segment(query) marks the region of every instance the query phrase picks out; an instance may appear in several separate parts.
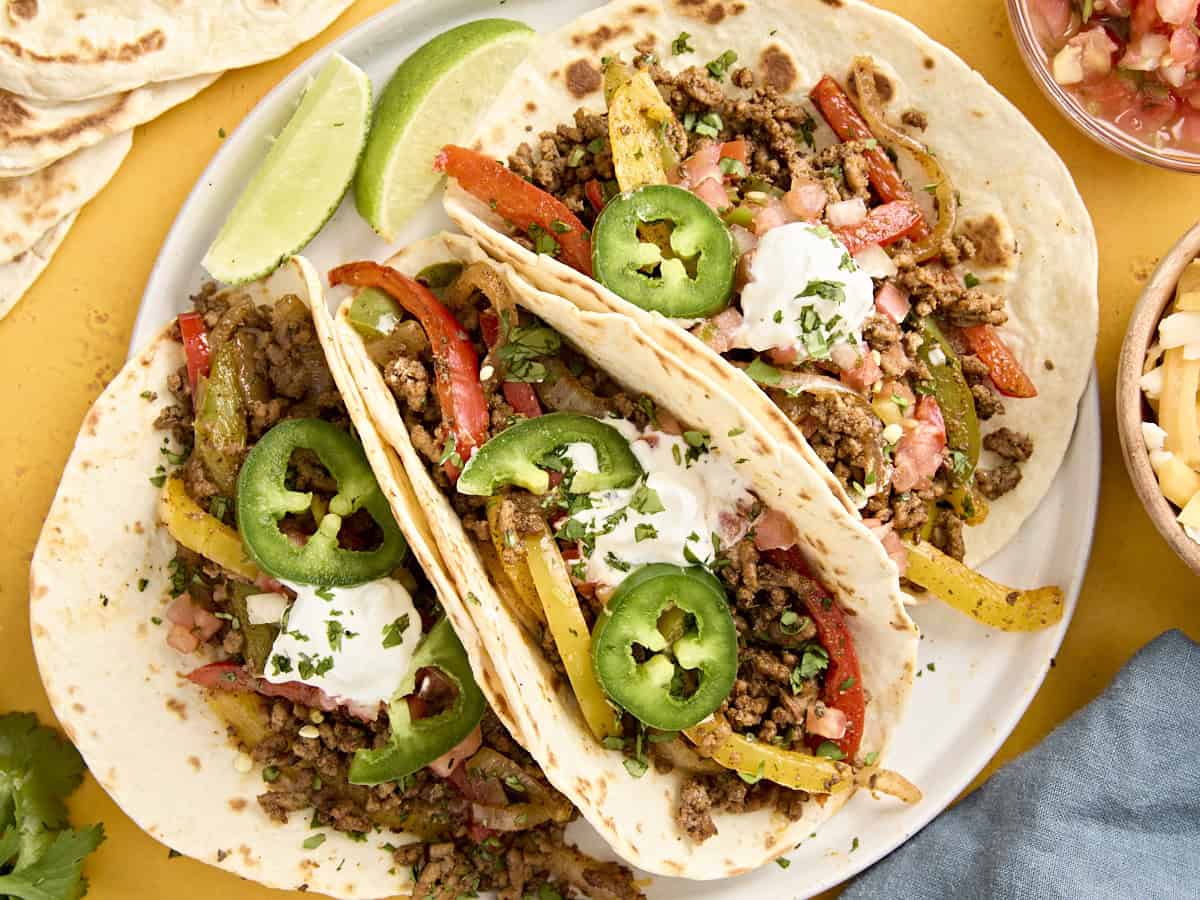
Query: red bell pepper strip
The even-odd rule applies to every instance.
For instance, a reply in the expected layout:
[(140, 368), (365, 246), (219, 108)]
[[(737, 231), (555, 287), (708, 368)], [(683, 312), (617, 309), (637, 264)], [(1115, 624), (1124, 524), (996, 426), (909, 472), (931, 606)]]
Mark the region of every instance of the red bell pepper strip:
[(189, 382), (194, 393), (200, 376), (208, 376), (210, 368), (210, 351), (203, 316), (196, 312), (188, 312), (179, 314), (178, 319), (181, 337), (185, 352)]
[[(828, 654), (829, 664), (826, 670), (822, 699), (825, 704), (842, 712), (848, 721), (845, 735), (834, 743), (851, 761), (857, 755), (862, 738), (865, 718), (865, 695), (857, 653), (843, 613), (832, 594), (813, 576), (798, 548), (794, 547), (767, 551), (767, 558), (777, 567), (798, 572), (810, 580), (812, 588), (803, 593), (801, 599), (816, 627), (818, 639)], [(825, 739), (815, 736), (810, 738), (810, 745), (815, 750)]]
[(961, 329), (971, 349), (987, 366), (992, 380), (1001, 393), (1007, 396), (1017, 398), (1032, 398), (1038, 395), (1036, 387), (993, 326), (986, 324), (966, 327)]
[(490, 417), (479, 377), (479, 363), (476, 351), (468, 335), (450, 311), (423, 285), (391, 268), (372, 262), (357, 262), (340, 266), (329, 273), (331, 285), (345, 284), (361, 287), (371, 287), (384, 291), (419, 320), (430, 341), (434, 359), (435, 385), (440, 407), (454, 438), (453, 452), (462, 460), (460, 464), (446, 463), (446, 471), (453, 480), (462, 466), (487, 439)]
[(466, 191), (485, 203), (519, 230), (527, 234), (534, 225), (557, 242), (563, 262), (590, 277), (592, 273), (590, 238), (584, 225), (561, 201), (517, 175), (495, 160), (475, 151), (452, 145), (446, 145), (436, 159), (434, 168), (456, 179)]
[[(506, 400), (516, 412), (528, 418), (536, 418), (542, 414), (542, 409), (535, 390), (531, 384), (522, 382), (504, 381), (501, 387)], [(491, 312), (480, 313), (480, 327), (486, 344), (491, 348), (495, 346), (499, 338), (499, 320), (497, 315)]]
[(591, 179), (585, 183), (585, 195), (597, 213), (601, 212), (605, 205), (604, 193), (600, 182), (596, 179)]
[(339, 704), (318, 688), (299, 682), (272, 683), (255, 675), (243, 665), (232, 661), (223, 661), (204, 665), (185, 676), (192, 682), (207, 689), (247, 693), (257, 693), (269, 697), (276, 697), (327, 711), (337, 709)]
[[(841, 141), (872, 140), (874, 136), (869, 126), (837, 81), (826, 75), (813, 89), (810, 96)], [(868, 165), (868, 178), (880, 198), (886, 203), (905, 200), (912, 201), (913, 196), (896, 167), (881, 146), (864, 152)], [(912, 231), (913, 240), (920, 240), (929, 234), (928, 226), (922, 214), (919, 226)]]
[(889, 246), (903, 237), (915, 237), (915, 228), (924, 221), (919, 208), (914, 202), (901, 200), (878, 206), (870, 210), (866, 219), (856, 225), (833, 230), (844, 244), (852, 255), (871, 245)]

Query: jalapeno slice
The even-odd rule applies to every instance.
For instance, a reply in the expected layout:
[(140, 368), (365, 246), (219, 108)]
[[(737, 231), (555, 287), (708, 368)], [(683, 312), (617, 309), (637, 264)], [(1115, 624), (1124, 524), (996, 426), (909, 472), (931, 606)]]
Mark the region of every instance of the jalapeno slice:
[[(244, 462), (237, 482), (237, 516), (239, 529), (248, 552), (263, 570), (278, 579), (325, 587), (362, 584), (390, 573), (403, 558), (408, 548), (360, 445), (348, 433), (329, 422), (316, 419), (290, 419), (275, 426), (258, 441)], [(278, 527), (281, 519), (289, 513), (298, 514), (311, 508), (313, 494), (288, 489), (286, 480), (292, 452), (298, 449), (312, 450), (337, 482), (338, 492), (329, 502), (328, 509), (305, 544), (298, 545)], [(383, 533), (379, 546), (369, 551), (349, 550), (338, 545), (342, 519), (364, 508)]]
[(572, 444), (587, 443), (596, 451), (599, 472), (575, 472), (570, 485), (572, 492), (579, 493), (628, 487), (645, 473), (625, 438), (616, 428), (589, 417), (565, 412), (551, 414), (518, 422), (490, 440), (475, 452), (462, 471), (457, 483), (458, 492), (475, 496), (492, 496), (504, 485), (515, 485), (536, 494), (544, 494), (549, 488), (549, 473), (538, 465), (550, 459), (555, 452)]
[[(443, 618), (436, 623), (416, 651), (409, 671), (389, 706), (390, 738), (387, 744), (377, 749), (357, 751), (350, 766), (349, 779), (351, 784), (372, 785), (398, 780), (419, 770), (440, 757), (463, 741), (479, 723), (484, 712), (485, 700), (473, 676), (465, 650), (447, 620)], [(418, 675), (425, 669), (435, 669), (452, 684), (456, 694), (448, 706), (436, 714), (421, 718), (413, 718), (407, 698), (417, 690)]]
[[(736, 259), (732, 235), (719, 217), (705, 202), (687, 190), (669, 185), (651, 185), (620, 195), (608, 202), (593, 229), (593, 271), (599, 281), (624, 299), (640, 307), (674, 318), (708, 317), (726, 309), (732, 297)], [(642, 239), (642, 230), (660, 223), (670, 226), (669, 255), (659, 245)]]
[[(657, 564), (638, 569), (617, 588), (593, 636), (593, 664), (600, 682), (612, 700), (648, 726), (667, 731), (677, 731), (697, 725), (719, 707), (733, 687), (737, 669), (737, 633), (723, 587), (703, 569)], [(648, 658), (639, 663), (634, 650), (641, 647)]]

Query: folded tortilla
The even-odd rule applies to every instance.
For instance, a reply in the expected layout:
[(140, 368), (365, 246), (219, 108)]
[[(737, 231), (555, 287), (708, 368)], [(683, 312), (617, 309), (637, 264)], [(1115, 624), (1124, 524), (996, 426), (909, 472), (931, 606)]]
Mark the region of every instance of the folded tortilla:
[[(842, 78), (856, 56), (870, 55), (891, 84), (890, 118), (916, 108), (929, 120), (920, 138), (938, 157), (961, 196), (960, 221), (995, 229), (996, 259), (971, 261), (982, 279), (1007, 295), (1005, 339), (1038, 385), (1038, 398), (1008, 402), (1007, 413), (988, 422), (1033, 435), (1037, 451), (1023, 467), (1020, 486), (991, 504), (987, 521), (964, 532), (967, 565), (979, 565), (1007, 544), (1046, 494), (1070, 444), (1079, 400), (1090, 376), (1098, 327), (1098, 252), (1091, 220), (1065, 165), (1021, 113), (957, 56), (899, 17), (853, 0), (617, 0), (547, 36), (512, 77), (469, 145), (501, 160), (543, 132), (572, 121), (576, 108), (604, 112), (600, 59), (621, 54), (627, 62), (651, 46), (663, 67), (675, 73), (733, 50), (738, 61), (786, 99), (805, 105), (811, 87), (826, 73)], [(750, 378), (674, 321), (639, 308), (548, 255), (536, 255), (506, 236), (504, 222), (452, 183), (444, 203), (451, 218), (496, 258), (511, 263), (531, 282), (588, 310), (613, 310), (630, 317), (665, 350), (680, 357), (741, 404), (780, 441), (790, 434), (808, 463), (824, 467), (799, 432)], [(671, 43), (684, 31), (694, 51), (675, 55)], [(841, 485), (832, 488), (853, 509)], [(727, 94), (745, 94), (726, 83)]]
[[(808, 802), (802, 819), (791, 823), (773, 811), (714, 815), (720, 833), (701, 845), (690, 840), (677, 825), (674, 815), (682, 773), (661, 774), (652, 767), (639, 779), (629, 776), (622, 754), (604, 749), (587, 728), (570, 690), (552, 670), (540, 648), (505, 603), (472, 540), (413, 445), (393, 397), (348, 317), (349, 299), (336, 314), (336, 338), (379, 433), (399, 455), (452, 574), (490, 658), (496, 662), (526, 746), (556, 788), (566, 794), (617, 853), (636, 866), (654, 873), (696, 879), (716, 879), (744, 873), (788, 852), (847, 801), (850, 791)], [(863, 683), (869, 698), (862, 753), (885, 752), (903, 715), (911, 689), (919, 635), (905, 611), (895, 569), (880, 545), (830, 490), (822, 471), (801, 463), (740, 406), (715, 389), (683, 360), (664, 351), (627, 316), (585, 311), (557, 296), (535, 289), (508, 266), (497, 265), (517, 303), (539, 317), (603, 369), (629, 383), (684, 422), (711, 433), (714, 446), (730, 458), (748, 458), (740, 468), (759, 497), (789, 518), (797, 531), (805, 557), (845, 609), (861, 663)], [(481, 248), (462, 236), (442, 234), (408, 247), (387, 264), (412, 277), (431, 264), (454, 261), (466, 264), (487, 259)]]
[[(302, 847), (313, 831), (307, 816), (296, 813), (285, 826), (269, 820), (254, 798), (262, 789), (262, 772), (238, 773), (226, 724), (205, 701), (204, 692), (182, 675), (203, 661), (184, 658), (165, 644), (163, 629), (150, 620), (162, 616), (170, 598), (168, 564), (175, 555), (175, 543), (157, 517), (160, 488), (150, 481), (162, 463), (162, 433), (154, 429), (168, 377), (183, 365), (183, 349), (164, 330), (126, 364), (88, 413), (35, 550), (30, 577), (30, 619), (35, 652), (46, 691), (64, 731), (79, 748), (97, 781), (141, 828), (170, 848), (271, 887), (308, 890), (341, 898), (373, 898), (411, 893), (411, 871), (397, 866), (383, 843), (405, 843), (404, 835), (374, 835), (361, 843), (331, 829), (321, 829), (329, 838), (315, 850)], [(373, 429), (332, 338), (332, 325), (314, 269), (298, 256), (264, 284), (252, 286), (268, 299), (292, 292), (308, 301), (331, 369), (367, 455), (414, 555), (430, 580), (470, 658), (478, 682), (505, 726), (521, 740), (495, 670), (449, 578), (399, 463)]]

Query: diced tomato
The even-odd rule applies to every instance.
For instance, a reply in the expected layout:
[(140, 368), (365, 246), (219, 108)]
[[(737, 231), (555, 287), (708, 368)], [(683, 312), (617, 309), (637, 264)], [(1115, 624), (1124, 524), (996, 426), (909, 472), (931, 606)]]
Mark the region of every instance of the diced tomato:
[(791, 521), (781, 513), (773, 509), (769, 509), (753, 524), (755, 547), (761, 551), (784, 549), (794, 546), (797, 541), (796, 529)]
[(869, 212), (866, 220), (857, 226), (833, 230), (852, 255), (873, 244), (886, 247), (907, 236), (916, 237), (920, 226), (925, 222), (919, 207), (912, 201), (896, 201), (876, 207)]
[(973, 352), (988, 366), (989, 374), (999, 390), (1007, 396), (1019, 398), (1032, 398), (1038, 395), (1036, 387), (1025, 372), (1016, 358), (993, 326), (987, 324), (962, 328), (961, 330)]
[(715, 211), (720, 212), (731, 206), (729, 196), (722, 182), (709, 178), (692, 187), (691, 191), (706, 203)]
[(1166, 23), (1177, 26), (1184, 26), (1194, 23), (1197, 17), (1197, 8), (1200, 4), (1200, 0), (1156, 0), (1155, 6), (1159, 15)]
[(182, 342), (184, 347), (190, 388), (194, 391), (200, 377), (208, 375), (210, 366), (210, 351), (203, 316), (195, 312), (179, 314), (178, 319)]
[[(817, 628), (818, 639), (829, 655), (829, 665), (824, 675), (822, 698), (827, 706), (841, 711), (846, 717), (846, 732), (842, 738), (833, 740), (847, 757), (853, 759), (859, 751), (865, 718), (865, 694), (857, 652), (842, 609), (830, 592), (814, 578), (801, 596), (807, 612)], [(788, 549), (768, 551), (767, 558), (778, 567), (797, 571), (811, 578), (811, 572), (797, 546)], [(822, 740), (818, 736), (810, 740), (813, 747), (818, 746)]]
[(855, 364), (848, 368), (843, 368), (841, 372), (841, 381), (858, 391), (863, 392), (882, 378), (883, 373), (870, 350), (865, 347), (860, 354), (856, 354), (851, 350), (855, 357)]
[(1200, 48), (1200, 39), (1192, 29), (1187, 27), (1176, 28), (1172, 34), (1170, 42), (1170, 53), (1173, 60), (1177, 63), (1185, 66), (1189, 64), (1195, 59)]
[(892, 484), (894, 491), (902, 493), (915, 489), (928, 487), (943, 462), (942, 452), (946, 445), (946, 431), (945, 424), (938, 402), (931, 396), (922, 396), (917, 405), (914, 419), (907, 427), (895, 450)]
[(795, 364), (799, 357), (799, 348), (794, 345), (790, 347), (774, 348), (768, 351), (768, 356), (774, 364), (781, 366), (790, 366)]
[(790, 212), (801, 219), (812, 221), (819, 219), (826, 206), (828, 199), (824, 186), (814, 181), (795, 178), (789, 190), (784, 198), (785, 205)]
[(585, 195), (593, 207), (596, 213), (601, 212), (605, 205), (604, 193), (600, 182), (595, 179), (591, 179), (585, 183)]
[(723, 145), (716, 142), (709, 142), (700, 146), (698, 150), (682, 162), (679, 169), (681, 185), (694, 191), (700, 185), (707, 180), (713, 180), (719, 183), (723, 181), (723, 175), (719, 167), (719, 162)]
[(1072, 12), (1069, 0), (1031, 0), (1029, 8), (1034, 20), (1035, 29), (1046, 45), (1057, 46), (1068, 38), (1072, 21)]
[(754, 233), (760, 237), (777, 227), (795, 222), (797, 218), (785, 203), (776, 197), (770, 196), (764, 205), (758, 207), (753, 219)]
[(720, 159), (732, 159), (744, 165), (748, 165), (749, 161), (749, 145), (747, 141), (739, 139), (738, 140), (726, 142), (720, 145)]
[(528, 233), (535, 224), (558, 243), (562, 262), (591, 277), (592, 271), (590, 239), (586, 229), (575, 214), (554, 196), (538, 188), (490, 157), (462, 147), (447, 145), (436, 158), (435, 168), (456, 179), (464, 190), (493, 208), (495, 212), (520, 231)]
[(834, 707), (827, 706), (821, 701), (816, 701), (808, 707), (805, 719), (805, 730), (809, 733), (834, 741), (841, 740), (847, 731), (848, 719), (845, 713)]
[(743, 324), (743, 316), (735, 307), (731, 306), (709, 320), (700, 324), (694, 333), (717, 353), (723, 354), (734, 348), (734, 337)]
[(907, 316), (911, 308), (908, 294), (893, 283), (888, 281), (881, 286), (875, 298), (875, 306), (877, 310), (897, 324), (902, 323)]

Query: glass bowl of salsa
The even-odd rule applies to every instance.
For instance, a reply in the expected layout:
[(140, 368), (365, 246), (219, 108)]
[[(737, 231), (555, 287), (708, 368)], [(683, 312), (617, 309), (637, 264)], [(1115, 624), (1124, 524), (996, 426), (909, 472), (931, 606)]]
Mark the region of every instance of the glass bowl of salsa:
[(1200, 172), (1200, 0), (1008, 0), (1010, 19), (1024, 59), (1042, 89), (1078, 128), (1108, 148), (1140, 161), (1180, 171)]

